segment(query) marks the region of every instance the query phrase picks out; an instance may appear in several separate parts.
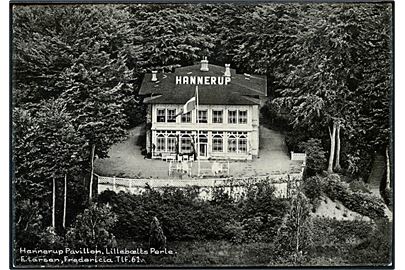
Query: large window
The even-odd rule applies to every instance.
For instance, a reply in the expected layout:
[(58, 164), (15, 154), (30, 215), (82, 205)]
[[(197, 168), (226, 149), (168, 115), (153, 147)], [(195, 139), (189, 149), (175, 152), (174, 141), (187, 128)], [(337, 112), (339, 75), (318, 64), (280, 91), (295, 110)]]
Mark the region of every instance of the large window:
[(185, 114), (182, 114), (181, 118), (181, 122), (184, 123), (191, 123), (191, 112), (189, 112)]
[(240, 138), (239, 136), (238, 148), (239, 152), (244, 153), (248, 152), (247, 151), (247, 140), (245, 136), (241, 136)]
[(229, 110), (228, 113), (228, 123), (231, 124), (236, 124), (237, 122), (237, 111), (235, 110)]
[(237, 150), (237, 138), (235, 136), (231, 135), (230, 137), (229, 135), (228, 142), (228, 152), (236, 152)]
[(222, 136), (218, 135), (214, 135), (212, 141), (212, 151), (215, 152), (223, 152), (223, 140)]
[(247, 124), (247, 111), (245, 110), (239, 110), (239, 124)]
[(198, 123), (206, 123), (208, 122), (207, 111), (208, 110), (199, 110), (198, 113)]
[(215, 123), (222, 123), (223, 121), (223, 111), (221, 110), (213, 110), (212, 113), (213, 113), (212, 118), (212, 122)]
[(159, 135), (157, 138), (157, 146), (156, 150), (159, 152), (164, 152), (165, 150), (165, 139), (163, 135)]
[(166, 122), (166, 110), (164, 109), (157, 109), (157, 122)]
[(176, 152), (176, 137), (174, 135), (170, 135), (167, 139), (167, 150), (168, 152), (172, 152), (172, 153)]
[(176, 117), (175, 119), (176, 113), (176, 109), (167, 109), (167, 122), (176, 122)]
[(191, 137), (188, 135), (183, 135), (181, 138), (181, 152), (184, 153), (190, 153), (192, 152)]

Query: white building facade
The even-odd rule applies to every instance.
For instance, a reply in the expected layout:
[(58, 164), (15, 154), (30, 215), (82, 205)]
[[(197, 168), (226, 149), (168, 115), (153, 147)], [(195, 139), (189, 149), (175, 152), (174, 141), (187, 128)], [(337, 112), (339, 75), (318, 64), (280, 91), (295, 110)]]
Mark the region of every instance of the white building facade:
[[(146, 90), (141, 88), (141, 94), (152, 94), (144, 99), (148, 105), (146, 140), (146, 148), (149, 155), (155, 159), (172, 159), (185, 156), (190, 159), (228, 159), (249, 160), (259, 155), (259, 113), (261, 102), (261, 97), (265, 96), (266, 78), (260, 77), (262, 89), (251, 89), (247, 81), (252, 80), (252, 76), (246, 74), (237, 79), (234, 71), (229, 77), (227, 85), (205, 84), (198, 85), (199, 91), (199, 102), (198, 113), (196, 109), (186, 114), (181, 114), (183, 106), (190, 96), (194, 96), (196, 85), (190, 84), (180, 86), (176, 77), (171, 76), (174, 80), (168, 80), (165, 86), (164, 81), (170, 76), (163, 74), (159, 80), (159, 74), (152, 74), (150, 82), (153, 86), (146, 82)], [(173, 73), (199, 76), (216, 75), (222, 70), (225, 75), (227, 68), (209, 65), (209, 71), (202, 71), (202, 66), (197, 65), (186, 68), (185, 72)], [(234, 90), (240, 88), (247, 88), (250, 92)], [(148, 79), (145, 75), (143, 86)], [(245, 80), (242, 84), (238, 83), (241, 79)], [(186, 98), (180, 96), (183, 92)], [(151, 92), (147, 89), (152, 89), (155, 93)], [(209, 74), (210, 69), (214, 74)], [(170, 96), (165, 98), (165, 93)], [(178, 98), (172, 96), (177, 94)], [(257, 87), (257, 83), (252, 85)], [(153, 89), (162, 87), (158, 90)], [(245, 95), (250, 93), (254, 95)]]

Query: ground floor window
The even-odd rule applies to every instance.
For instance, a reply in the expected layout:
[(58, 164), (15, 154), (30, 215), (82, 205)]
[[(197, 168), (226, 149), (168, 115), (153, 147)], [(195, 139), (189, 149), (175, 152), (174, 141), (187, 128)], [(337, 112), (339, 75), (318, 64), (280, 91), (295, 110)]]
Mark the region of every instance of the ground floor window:
[(246, 153), (247, 151), (247, 141), (246, 137), (240, 137), (239, 140), (238, 144), (238, 148), (239, 152)]
[(165, 146), (166, 148), (165, 142), (165, 138), (162, 136), (158, 136), (157, 139), (157, 145), (156, 150), (160, 152), (165, 151)]
[(228, 152), (232, 153), (237, 151), (237, 141), (236, 137), (231, 135), (230, 137), (229, 135), (228, 142)]
[(167, 151), (170, 152), (176, 152), (176, 137), (173, 136), (169, 136), (167, 139)]
[(192, 141), (190, 136), (183, 136), (181, 139), (181, 152), (184, 153), (191, 153), (192, 151)]
[(213, 152), (223, 152), (223, 138), (219, 135), (214, 135), (212, 141), (213, 144), (212, 147)]

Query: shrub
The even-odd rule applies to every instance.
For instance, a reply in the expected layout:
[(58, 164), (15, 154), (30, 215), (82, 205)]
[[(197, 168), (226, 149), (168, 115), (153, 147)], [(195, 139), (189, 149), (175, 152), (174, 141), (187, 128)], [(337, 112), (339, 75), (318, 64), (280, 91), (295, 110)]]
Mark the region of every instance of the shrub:
[(391, 253), (392, 255), (392, 224), (383, 219), (381, 219), (376, 221), (376, 225), (373, 230), (369, 235), (366, 240), (350, 249), (348, 256), (348, 261), (353, 264), (382, 265), (386, 266), (392, 262)]
[(357, 220), (352, 221), (348, 220), (337, 220), (325, 218), (313, 218), (313, 240), (315, 245), (320, 246), (344, 246), (353, 243), (358, 242), (365, 239), (371, 235), (373, 228), (373, 224), (369, 222)]
[(320, 177), (318, 176), (312, 176), (314, 177), (307, 178), (303, 181), (303, 185), (302, 187), (303, 191), (307, 197), (313, 204), (322, 194), (322, 182)]
[(193, 187), (181, 189), (175, 188), (169, 188), (159, 191), (150, 189), (140, 195), (134, 195), (122, 192), (117, 194), (107, 191), (99, 194), (98, 201), (111, 204), (113, 212), (117, 215), (118, 221), (112, 230), (118, 238), (123, 238), (142, 241), (146, 241), (149, 234), (149, 228), (150, 220), (155, 216), (159, 219), (164, 233), (168, 241), (179, 240), (220, 240), (224, 239), (238, 242), (272, 238), (275, 234), (288, 205), (284, 199), (275, 198), (274, 189), (269, 183), (260, 183), (248, 189), (247, 199), (237, 202), (233, 201), (230, 197), (223, 192), (215, 192), (213, 201), (205, 201), (198, 198), (198, 189)]
[(66, 242), (71, 246), (76, 248), (85, 247), (107, 247), (112, 241), (114, 237), (111, 232), (114, 225), (117, 220), (114, 214), (108, 206), (100, 206), (93, 204), (81, 214), (77, 216), (76, 220), (69, 229), (66, 234)]
[(373, 219), (377, 218), (381, 218), (385, 217), (385, 209), (383, 201), (379, 198), (373, 195), (357, 191), (357, 192), (351, 191), (348, 184), (344, 182), (341, 182), (339, 176), (333, 174), (322, 179), (322, 190), (327, 196), (333, 200), (338, 200), (346, 207), (351, 210)]
[(350, 189), (354, 192), (360, 192), (367, 193), (371, 193), (367, 186), (363, 181), (360, 180), (356, 180), (349, 183), (349, 185)]
[(325, 166), (327, 161), (326, 157), (326, 153), (323, 148), (322, 143), (320, 139), (316, 139), (312, 138), (304, 142), (298, 143), (298, 147), (300, 151), (304, 151), (307, 155), (307, 167), (310, 171), (315, 172), (320, 172), (325, 169)]

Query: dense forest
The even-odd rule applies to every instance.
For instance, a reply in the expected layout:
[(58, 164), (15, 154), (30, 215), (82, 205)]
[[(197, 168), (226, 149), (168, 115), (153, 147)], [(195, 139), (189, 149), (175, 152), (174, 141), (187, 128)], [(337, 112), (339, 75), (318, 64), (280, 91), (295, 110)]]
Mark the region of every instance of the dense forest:
[[(158, 216), (169, 241), (225, 240), (237, 243), (271, 243), (271, 247), (281, 252), (259, 263), (268, 265), (295, 253), (291, 263), (331, 264), (327, 259), (309, 262), (307, 258), (329, 258), (337, 250), (341, 251), (342, 264), (388, 263), (390, 250), (389, 227), (383, 217), (380, 204), (360, 192), (370, 173), (375, 155), (385, 156), (387, 183), (392, 172), (391, 106), (393, 93), (392, 4), (272, 4), (256, 5), (226, 4), (170, 5), (166, 4), (96, 5), (14, 5), (12, 11), (12, 145), (13, 232), (14, 247), (52, 247), (69, 243), (73, 245), (107, 245), (113, 238), (147, 241), (145, 229), (154, 215)], [(268, 75), (268, 100), (261, 111), (262, 124), (284, 131), (289, 150), (306, 152), (308, 156), (307, 175), (302, 195), (290, 201), (275, 199), (270, 188), (263, 187), (263, 195), (253, 195), (239, 206), (221, 193), (213, 202), (197, 202), (192, 191), (185, 192), (169, 190), (163, 194), (152, 191), (141, 196), (108, 193), (96, 196), (96, 184), (93, 175), (94, 160), (106, 158), (110, 147), (126, 138), (128, 129), (145, 122), (145, 107), (138, 93), (144, 73), (152, 70), (171, 72), (174, 68), (192, 64), (205, 57), (218, 66), (228, 63), (239, 72)], [(337, 198), (355, 211), (376, 220), (372, 223), (340, 223), (336, 220), (322, 221), (306, 218), (322, 193)], [(338, 233), (329, 232), (330, 243), (321, 243), (318, 235), (323, 226), (337, 228)], [(351, 235), (362, 240), (346, 249), (342, 248), (350, 239), (342, 239), (340, 234)], [(300, 244), (294, 245), (290, 236), (298, 227), (302, 229)], [(390, 185), (382, 191), (386, 205), (391, 206)], [(295, 224), (288, 221), (299, 216), (302, 223)], [(139, 217), (128, 210), (138, 206)], [(89, 233), (90, 224), (96, 226), (98, 232)], [(185, 229), (179, 224), (195, 221)], [(91, 223), (95, 215), (99, 223)], [(218, 263), (207, 260), (200, 263)]]

